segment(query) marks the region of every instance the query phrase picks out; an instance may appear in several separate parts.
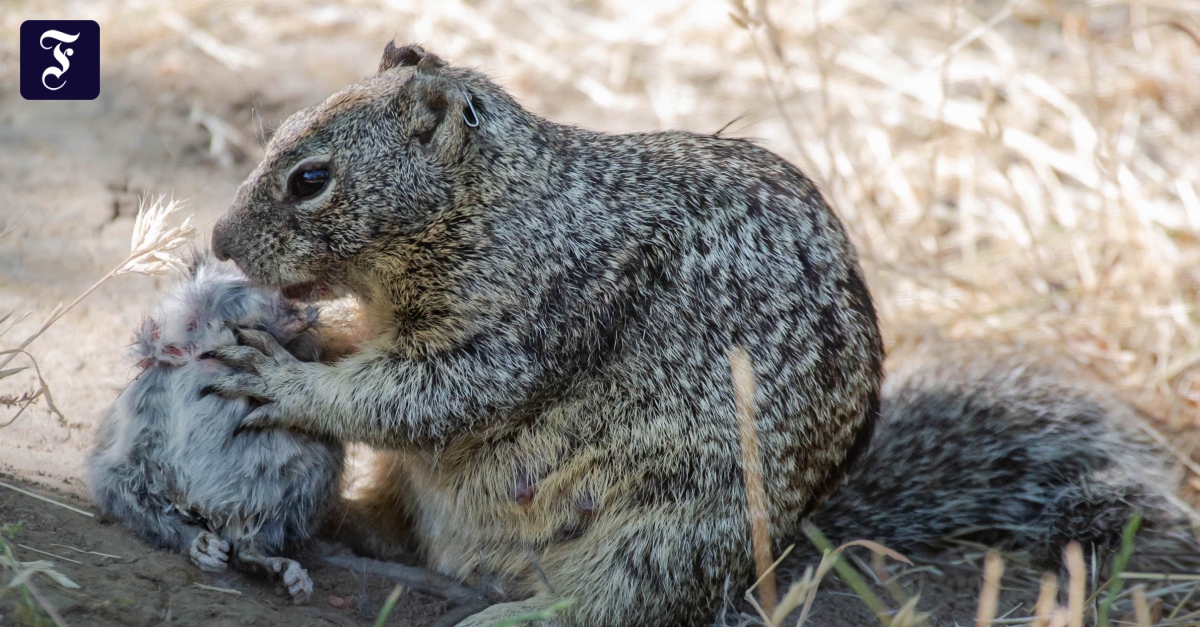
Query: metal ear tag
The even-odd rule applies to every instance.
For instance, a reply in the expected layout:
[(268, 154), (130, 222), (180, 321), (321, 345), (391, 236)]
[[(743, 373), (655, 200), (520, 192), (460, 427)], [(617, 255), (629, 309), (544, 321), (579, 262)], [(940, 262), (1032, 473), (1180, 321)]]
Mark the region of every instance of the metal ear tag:
[[(463, 118), (468, 127), (475, 128), (479, 126), (480, 120), (478, 115), (473, 105), (472, 98), (470, 92), (465, 91), (463, 92), (467, 105), (467, 109), (463, 111)], [(468, 117), (468, 111), (470, 115)]]

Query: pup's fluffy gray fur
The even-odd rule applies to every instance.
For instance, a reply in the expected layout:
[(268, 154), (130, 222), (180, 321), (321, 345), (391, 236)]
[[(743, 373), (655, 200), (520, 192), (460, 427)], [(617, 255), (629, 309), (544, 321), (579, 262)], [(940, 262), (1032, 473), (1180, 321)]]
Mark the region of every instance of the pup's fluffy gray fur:
[(188, 276), (168, 293), (156, 315), (147, 319), (137, 332), (132, 353), (142, 371), (105, 412), (87, 468), (92, 498), (102, 513), (121, 522), (154, 546), (188, 554), (197, 567), (211, 571), (224, 570), (229, 562), (241, 570), (262, 571), (280, 578), (295, 602), (304, 602), (312, 592), (312, 580), (296, 561), (277, 556), (287, 546), (306, 539), (318, 528), (336, 501), (343, 458), (342, 446), (283, 431), (236, 432), (239, 424), (251, 408), (251, 401), (224, 399), (206, 392), (206, 387), (230, 371), (205, 353), (238, 342), (232, 327), (252, 328), (267, 332), (299, 359), (310, 361), (319, 358), (319, 337), (313, 328), (317, 310), (293, 304), (275, 293), (253, 287), (232, 264), (220, 263), (205, 255), (196, 255)]

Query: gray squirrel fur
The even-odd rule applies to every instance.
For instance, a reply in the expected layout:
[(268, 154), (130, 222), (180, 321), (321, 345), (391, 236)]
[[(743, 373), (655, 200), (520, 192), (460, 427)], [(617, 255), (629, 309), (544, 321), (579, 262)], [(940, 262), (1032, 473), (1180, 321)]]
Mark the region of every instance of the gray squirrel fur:
[(1037, 564), (1056, 565), (1066, 544), (1073, 540), (1104, 553), (1118, 547), (1124, 525), (1135, 513), (1143, 516), (1146, 537), (1166, 535), (1187, 526), (1182, 511), (1169, 501), (1179, 482), (1169, 468), (1170, 457), (1136, 428), (1143, 418), (1129, 405), (1076, 368), (1040, 353), (976, 341), (937, 342), (903, 352), (888, 361), (888, 378), (883, 389), (881, 415), (871, 447), (850, 472), (845, 482), (813, 516), (814, 523), (843, 541), (859, 538), (880, 539), (898, 550), (931, 548), (950, 535), (995, 547), (1028, 550)]
[[(986, 530), (996, 542), (1033, 543), (1052, 556), (1075, 530), (1109, 544), (1133, 508), (1158, 501), (1137, 495), (1139, 475), (1118, 461), (1126, 450), (1104, 414), (1116, 406), (1048, 411), (1015, 401), (1025, 396), (1058, 402), (1002, 362), (965, 382), (965, 391), (935, 377), (898, 390), (871, 440), (880, 411), (883, 346), (869, 292), (842, 224), (807, 177), (781, 158), (746, 140), (676, 131), (614, 135), (556, 124), (536, 116), (478, 71), (450, 65), (419, 47), (387, 45), (377, 73), (284, 121), (213, 232), (214, 253), (235, 262), (255, 281), (291, 292), (320, 289), (357, 296), (373, 338), (356, 354), (331, 364), (301, 363), (262, 333), (245, 332), (253, 345), (221, 348), (217, 358), (237, 371), (213, 384), (223, 396), (268, 400), (247, 417), (247, 428), (293, 429), (384, 450), (372, 486), (349, 509), (344, 536), (382, 556), (411, 541), (431, 568), (455, 578), (496, 581), (514, 601), (494, 605), (459, 624), (473, 627), (545, 609), (561, 598), (575, 600), (552, 622), (565, 626), (679, 625), (710, 622), (728, 586), (745, 588), (754, 576), (728, 356), (736, 345), (750, 353), (757, 379), (757, 424), (774, 553), (797, 541), (800, 522), (813, 514), (821, 527), (903, 546), (927, 545), (962, 526)], [(1004, 493), (1096, 505), (1093, 515), (1003, 500)], [(1055, 454), (1056, 437), (1085, 451), (1081, 457)], [(1131, 498), (1109, 498), (1108, 487), (1132, 488)], [(1011, 524), (1031, 514), (1028, 529)], [(821, 502), (848, 479), (823, 510)]]
[(283, 550), (312, 536), (336, 502), (343, 458), (342, 445), (284, 431), (235, 432), (251, 405), (246, 399), (228, 400), (206, 392), (206, 387), (229, 371), (206, 353), (238, 341), (233, 327), (257, 328), (273, 336), (299, 359), (316, 360), (321, 348), (314, 327), (316, 309), (293, 304), (274, 293), (251, 286), (232, 264), (218, 262), (206, 254), (197, 254), (191, 262), (187, 277), (169, 290), (155, 315), (147, 318), (136, 333), (132, 356), (141, 371), (105, 412), (86, 468), (93, 502), (105, 516), (116, 520), (156, 547), (184, 553), (200, 568), (216, 572), (228, 566), (277, 576), (297, 603), (307, 600), (313, 585), (305, 570), (293, 560), (278, 556)]

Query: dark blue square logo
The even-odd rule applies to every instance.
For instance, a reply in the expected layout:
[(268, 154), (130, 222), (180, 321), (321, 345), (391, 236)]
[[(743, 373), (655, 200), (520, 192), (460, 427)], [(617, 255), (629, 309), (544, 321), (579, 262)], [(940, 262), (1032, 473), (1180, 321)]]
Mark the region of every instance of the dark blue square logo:
[(100, 33), (98, 23), (88, 20), (31, 20), (23, 22), (20, 31), (20, 93), (26, 100), (93, 100), (100, 94)]

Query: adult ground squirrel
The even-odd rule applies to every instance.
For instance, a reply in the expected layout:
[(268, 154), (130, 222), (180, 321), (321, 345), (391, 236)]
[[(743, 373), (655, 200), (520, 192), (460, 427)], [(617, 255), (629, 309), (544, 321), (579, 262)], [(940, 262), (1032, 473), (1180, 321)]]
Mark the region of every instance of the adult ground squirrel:
[(809, 179), (782, 158), (746, 140), (681, 132), (608, 135), (537, 118), (479, 72), (450, 65), (419, 47), (387, 45), (377, 74), (286, 120), (213, 232), (213, 251), (236, 262), (251, 278), (289, 293), (349, 291), (360, 300), (374, 337), (361, 351), (331, 365), (298, 362), (262, 334), (246, 332), (254, 345), (221, 349), (217, 357), (240, 372), (216, 384), (222, 395), (270, 399), (246, 418), (247, 427), (294, 429), (391, 450), (374, 489), (359, 505), (377, 539), (410, 539), (435, 569), (460, 578), (493, 577), (518, 601), (495, 605), (460, 624), (474, 626), (543, 608), (558, 598), (576, 600), (555, 620), (565, 626), (671, 625), (709, 621), (725, 590), (748, 582), (753, 568), (728, 353), (735, 345), (749, 351), (757, 378), (757, 422), (772, 536), (777, 551), (795, 539), (799, 525), (843, 479), (870, 441), (879, 406), (883, 350), (872, 301), (845, 230)]

